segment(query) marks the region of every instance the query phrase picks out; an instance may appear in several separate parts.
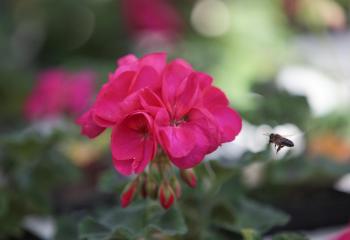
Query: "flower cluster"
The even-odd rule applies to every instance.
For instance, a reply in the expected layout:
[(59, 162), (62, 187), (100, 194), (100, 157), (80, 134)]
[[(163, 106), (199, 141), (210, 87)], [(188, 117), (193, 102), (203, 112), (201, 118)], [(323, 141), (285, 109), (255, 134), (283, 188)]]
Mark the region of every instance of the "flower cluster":
[(38, 81), (25, 103), (24, 112), (25, 117), (29, 120), (48, 118), (55, 118), (61, 116), (66, 112), (70, 115), (77, 116), (87, 109), (94, 92), (94, 82), (96, 78), (95, 72), (87, 71), (72, 73), (68, 72), (62, 69), (52, 69), (41, 72), (38, 76)]
[(114, 165), (117, 171), (124, 175), (141, 174), (126, 189), (122, 198), (122, 205), (126, 206), (131, 200), (139, 186), (148, 185), (144, 188), (150, 196), (156, 192), (164, 207), (170, 206), (174, 199), (178, 186), (176, 176), (171, 174), (171, 163), (177, 167), (183, 170), (181, 175), (190, 186), (194, 186), (195, 179), (194, 174), (188, 174), (191, 168), (200, 163), (207, 154), (214, 151), (222, 143), (232, 141), (241, 129), (241, 118), (229, 105), (228, 100), (223, 92), (212, 85), (212, 79), (209, 75), (194, 70), (189, 63), (181, 59), (176, 59), (167, 64), (165, 53), (152, 53), (139, 59), (132, 54), (119, 59), (117, 68), (114, 73), (110, 74), (108, 82), (102, 87), (92, 107), (76, 121), (82, 127), (82, 134), (92, 138), (96, 137), (107, 128), (112, 128), (111, 141), (111, 148)]

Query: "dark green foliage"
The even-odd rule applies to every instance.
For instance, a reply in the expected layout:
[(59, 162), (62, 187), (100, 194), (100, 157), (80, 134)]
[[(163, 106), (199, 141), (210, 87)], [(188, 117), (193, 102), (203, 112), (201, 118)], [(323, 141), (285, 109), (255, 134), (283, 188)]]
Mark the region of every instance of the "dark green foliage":
[(158, 203), (151, 201), (143, 201), (143, 202), (130, 206), (124, 209), (119, 207), (110, 210), (104, 215), (96, 220), (90, 217), (87, 218), (82, 221), (79, 228), (80, 231), (79, 238), (83, 240), (101, 240), (99, 239), (108, 240), (129, 240), (138, 239), (141, 237), (147, 238), (155, 234), (162, 234), (170, 236), (186, 234), (187, 230), (185, 223), (180, 210), (175, 206), (168, 211), (161, 208)]
[(61, 184), (68, 183), (77, 177), (78, 172), (57, 148), (57, 143), (61, 138), (60, 133), (56, 132), (48, 135), (44, 135), (37, 131), (29, 129), (16, 134), (4, 136), (0, 139), (1, 143), (1, 157), (0, 161), (1, 165), (0, 200), (0, 234), (16, 235), (21, 233), (21, 222), (24, 216), (31, 214), (46, 214), (52, 211), (53, 201), (52, 195), (53, 190)]
[(266, 167), (266, 176), (265, 180), (266, 184), (279, 185), (302, 184), (310, 184), (314, 186), (329, 186), (333, 184), (337, 179), (345, 174), (350, 172), (350, 166), (347, 164), (341, 164), (326, 158), (320, 157), (309, 159), (299, 157), (297, 158), (291, 158), (280, 161), (274, 162), (270, 162)]
[(277, 234), (272, 237), (272, 240), (307, 240), (309, 239), (305, 236), (301, 234), (295, 233), (279, 233), (281, 234)]
[(281, 123), (291, 123), (295, 124), (305, 130), (306, 125), (307, 121), (311, 118), (310, 111), (306, 98), (302, 96), (293, 96), (286, 92), (278, 90), (276, 86), (271, 82), (267, 83), (261, 84), (255, 84), (255, 90), (253, 87), (253, 92), (259, 94), (255, 103), (254, 111), (251, 109), (243, 114), (245, 117), (245, 119), (251, 123), (258, 125), (263, 124), (268, 124), (272, 126), (278, 125)]

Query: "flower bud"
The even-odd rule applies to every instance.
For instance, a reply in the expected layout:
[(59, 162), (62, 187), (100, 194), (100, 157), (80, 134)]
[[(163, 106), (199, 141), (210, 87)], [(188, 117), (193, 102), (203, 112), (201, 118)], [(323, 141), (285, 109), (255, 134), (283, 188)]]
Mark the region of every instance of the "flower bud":
[(124, 208), (128, 206), (132, 201), (135, 195), (138, 185), (139, 182), (137, 178), (132, 182), (130, 183), (125, 187), (121, 196), (121, 204), (122, 208)]
[(174, 193), (171, 187), (167, 182), (163, 182), (160, 187), (159, 190), (159, 194), (158, 192), (160, 202), (164, 209), (168, 209), (173, 203), (175, 198)]
[(177, 179), (176, 176), (171, 183), (172, 187), (174, 190), (176, 198), (179, 199), (181, 197), (182, 191), (181, 185)]
[(151, 178), (149, 178), (146, 183), (145, 188), (147, 189), (145, 189), (147, 193), (148, 196), (153, 199), (156, 199), (158, 194), (158, 187), (156, 181)]
[(151, 161), (151, 163), (149, 169), (149, 175), (150, 175), (152, 179), (160, 181), (161, 179), (160, 171), (158, 163), (155, 161)]
[(193, 169), (185, 169), (180, 171), (180, 175), (183, 180), (184, 181), (185, 181), (188, 186), (192, 188), (195, 188), (197, 183), (197, 178), (195, 173)]
[(145, 176), (144, 181), (143, 179), (141, 190), (141, 194), (143, 198), (147, 198), (148, 196), (146, 187), (147, 183), (147, 176)]

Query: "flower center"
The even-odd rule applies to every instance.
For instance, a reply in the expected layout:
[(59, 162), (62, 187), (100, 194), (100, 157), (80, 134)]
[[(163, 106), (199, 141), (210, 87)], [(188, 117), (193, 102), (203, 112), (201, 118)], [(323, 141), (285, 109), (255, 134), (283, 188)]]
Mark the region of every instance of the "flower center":
[(188, 121), (188, 116), (186, 115), (181, 118), (179, 119), (174, 119), (171, 121), (171, 125), (174, 126), (178, 126)]

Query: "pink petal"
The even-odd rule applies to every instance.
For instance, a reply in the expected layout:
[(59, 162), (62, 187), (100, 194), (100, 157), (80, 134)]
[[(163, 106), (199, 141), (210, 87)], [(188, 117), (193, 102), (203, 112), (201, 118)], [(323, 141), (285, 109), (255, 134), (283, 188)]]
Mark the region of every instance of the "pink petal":
[(181, 65), (186, 68), (191, 69), (189, 70), (193, 71), (193, 69), (190, 63), (189, 64), (186, 60), (179, 58), (177, 58), (172, 61), (173, 62), (177, 64)]
[(203, 97), (203, 104), (206, 108), (210, 109), (217, 106), (228, 106), (229, 102), (226, 96), (225, 95), (219, 88), (212, 86), (206, 89), (205, 89)]
[(142, 160), (139, 162), (134, 162), (133, 168), (136, 174), (143, 172), (148, 163), (153, 159), (156, 153), (157, 149), (157, 145), (155, 140), (151, 139), (144, 141), (143, 150), (143, 160)]
[(139, 71), (134, 80), (132, 85), (130, 87), (129, 92), (134, 92), (140, 89), (147, 87), (151, 89), (153, 89), (160, 88), (161, 80), (158, 73), (156, 71), (153, 67), (147, 66), (143, 66)]
[(195, 78), (195, 74), (191, 74), (190, 76), (183, 81), (182, 82), (179, 87), (177, 91), (176, 98), (173, 108), (174, 116), (177, 120), (178, 119), (182, 117), (195, 105), (196, 101), (198, 101), (199, 87), (197, 79)]
[[(195, 144), (191, 151), (181, 157), (170, 156), (170, 160), (171, 160), (173, 164), (182, 169), (191, 168), (195, 166), (200, 163), (208, 152), (209, 151), (209, 147), (211, 147), (210, 138), (205, 132), (206, 131), (202, 129), (195, 123), (189, 123), (187, 128), (191, 128), (193, 131), (194, 142)], [(217, 145), (214, 146), (217, 147)]]
[(114, 125), (119, 119), (123, 117), (122, 115), (122, 111), (120, 108), (120, 102), (127, 96), (130, 85), (135, 74), (134, 72), (125, 72), (116, 79), (105, 84), (100, 91), (99, 95), (97, 97), (95, 104), (94, 118), (101, 126), (108, 127)]
[(120, 118), (124, 117), (125, 115), (137, 110), (139, 110), (141, 107), (139, 99), (140, 92), (143, 90), (139, 90), (129, 95), (123, 100), (118, 104), (119, 106), (118, 110), (120, 111), (119, 114)]
[(205, 73), (199, 72), (195, 72), (196, 78), (197, 79), (199, 83), (200, 89), (202, 89), (202, 90), (210, 86), (211, 86), (212, 82), (213, 82), (213, 78), (209, 75)]
[(221, 135), (221, 141), (224, 142), (228, 142), (234, 140), (241, 130), (242, 126), (242, 120), (238, 113), (232, 109), (228, 107), (219, 107), (211, 109), (211, 112), (215, 118), (217, 122), (220, 129)]
[(159, 96), (152, 90), (148, 88), (143, 88), (139, 95), (141, 100), (141, 105), (145, 107), (148, 106), (153, 106), (161, 108), (165, 106), (164, 105)]
[(167, 54), (163, 52), (158, 52), (160, 53), (154, 53), (148, 54), (141, 58), (140, 61), (140, 65), (143, 66), (150, 66), (155, 69), (158, 73), (159, 74), (163, 71), (166, 65), (166, 62)]
[(133, 161), (132, 159), (120, 161), (121, 160), (116, 160), (113, 156), (113, 164), (116, 170), (123, 175), (127, 176), (133, 174), (133, 172), (132, 165)]
[(139, 66), (139, 62), (137, 61), (131, 61), (127, 63), (129, 64), (125, 64), (118, 66), (114, 72), (109, 74), (109, 82), (117, 80), (120, 76), (126, 72), (133, 72), (138, 71)]
[(96, 124), (93, 120), (92, 118), (92, 114), (91, 110), (89, 110), (76, 120), (76, 123), (81, 126), (81, 133), (84, 135), (88, 136), (89, 138), (93, 138), (97, 136), (102, 133), (105, 129), (104, 127), (101, 127)]
[(194, 142), (195, 144), (193, 148), (189, 153), (182, 157), (178, 157), (170, 156), (170, 160), (178, 167), (183, 169), (186, 168), (192, 168), (198, 164), (204, 159), (205, 155), (217, 149), (220, 143), (220, 133), (217, 125), (215, 120), (211, 114), (204, 109), (192, 109), (188, 116), (189, 116), (188, 122), (184, 124), (187, 128), (192, 130), (192, 133), (194, 137)]
[(206, 154), (204, 149), (202, 149), (198, 146), (196, 146), (191, 150), (193, 151), (189, 152), (186, 156), (180, 158), (176, 158), (172, 157), (170, 159), (173, 164), (179, 168), (182, 169), (192, 168), (199, 164), (204, 158)]
[(189, 122), (195, 126), (203, 135), (206, 139), (205, 141), (199, 142), (202, 146), (206, 146), (207, 150), (206, 149), (206, 154), (207, 154), (217, 149), (217, 148), (221, 143), (221, 135), (219, 127), (217, 124), (216, 120), (212, 114), (208, 111), (205, 109), (197, 109), (195, 108), (191, 110), (192, 111), (188, 114), (189, 118)]
[(215, 119), (210, 112), (204, 109), (193, 108), (188, 114), (188, 122), (181, 125), (180, 126), (186, 129), (191, 129), (191, 134), (193, 137), (194, 146), (191, 151), (182, 157), (178, 157), (170, 155), (170, 159), (177, 167), (182, 168), (189, 168), (193, 167), (198, 164), (204, 159), (205, 155), (217, 149), (220, 144), (221, 133), (220, 132)]
[(195, 145), (195, 140), (196, 140), (194, 136), (195, 132), (184, 124), (184, 125), (177, 126), (163, 127), (159, 129), (160, 142), (164, 150), (173, 158), (177, 158), (185, 156), (192, 150)]
[(144, 110), (145, 109), (152, 117), (155, 117), (157, 114), (161, 109), (165, 109), (165, 107), (163, 103), (157, 94), (153, 91), (147, 88), (146, 88), (142, 90), (139, 95), (140, 100), (140, 104)]
[(166, 69), (164, 70), (162, 88), (162, 96), (165, 103), (169, 109), (172, 107), (175, 101), (176, 97), (177, 90), (181, 83), (192, 71), (192, 69), (183, 62), (179, 60), (178, 61), (174, 61), (167, 65)]
[(121, 66), (128, 65), (132, 64), (138, 61), (138, 58), (133, 54), (129, 54), (127, 55), (122, 57), (118, 59), (117, 63), (119, 67)]
[(116, 169), (121, 169), (121, 173), (124, 174), (139, 173), (143, 171), (146, 166), (155, 156), (157, 144), (153, 136), (152, 119), (145, 113), (141, 112), (137, 112), (128, 116), (119, 124), (113, 128), (111, 139), (111, 147)]
[[(170, 124), (170, 118), (169, 114), (167, 110), (163, 108), (161, 108), (157, 111), (156, 116), (154, 122), (155, 122), (155, 126), (157, 129), (161, 129), (162, 127), (169, 126)], [(160, 131), (156, 131), (157, 134)]]

